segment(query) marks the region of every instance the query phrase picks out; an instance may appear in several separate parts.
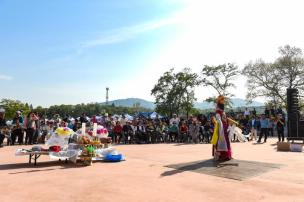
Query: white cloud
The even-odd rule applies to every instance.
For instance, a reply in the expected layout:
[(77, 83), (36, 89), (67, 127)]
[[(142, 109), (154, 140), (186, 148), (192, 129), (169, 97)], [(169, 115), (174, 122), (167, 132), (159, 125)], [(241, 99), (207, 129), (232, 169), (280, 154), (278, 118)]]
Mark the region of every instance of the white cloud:
[(0, 80), (12, 80), (13, 78), (11, 76), (3, 75), (0, 74)]
[(159, 20), (131, 26), (123, 27), (112, 30), (106, 31), (105, 33), (101, 34), (101, 36), (96, 39), (85, 41), (81, 46), (82, 50), (84, 48), (88, 48), (105, 45), (109, 44), (113, 44), (125, 41), (132, 38), (137, 36), (139, 34), (149, 31), (153, 30), (158, 29), (165, 26), (170, 25), (177, 23), (176, 18), (174, 17), (170, 17), (168, 18)]
[(179, 11), (166, 18), (161, 19), (156, 21), (152, 21), (140, 24), (122, 27), (111, 30), (107, 30), (94, 39), (90, 39), (80, 44), (74, 53), (69, 54), (62, 57), (52, 59), (51, 62), (57, 63), (68, 62), (72, 60), (82, 54), (88, 49), (96, 47), (101, 46), (119, 43), (134, 38), (140, 34), (167, 26), (172, 25), (179, 23), (178, 17)]

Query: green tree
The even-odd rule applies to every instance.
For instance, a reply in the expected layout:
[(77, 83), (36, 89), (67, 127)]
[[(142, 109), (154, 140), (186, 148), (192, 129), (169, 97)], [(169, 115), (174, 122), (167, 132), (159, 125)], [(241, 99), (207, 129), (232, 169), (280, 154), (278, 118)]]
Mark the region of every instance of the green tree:
[[(59, 117), (64, 118), (70, 116), (75, 117), (79, 117), (83, 113), (89, 116), (97, 115), (105, 113), (114, 114), (125, 114), (123, 113), (134, 114), (140, 111), (149, 111), (152, 109), (147, 109), (142, 107), (138, 104), (136, 109), (133, 107), (123, 107), (121, 106), (117, 107), (110, 105), (103, 105), (96, 103), (92, 103), (86, 104), (82, 104), (72, 105), (54, 105), (47, 108), (42, 108), (44, 107), (38, 106), (32, 110), (36, 112), (42, 117), (49, 118), (49, 119)], [(26, 116), (30, 111), (30, 107), (26, 102), (25, 104), (19, 101), (6, 99), (4, 99), (0, 102), (0, 106), (6, 110), (6, 115), (7, 119), (12, 119), (15, 115), (16, 111), (23, 110)]]
[(173, 68), (166, 72), (160, 77), (157, 83), (151, 91), (151, 94), (155, 96), (156, 111), (163, 114), (170, 116), (174, 113), (178, 114), (184, 110), (187, 114), (192, 109), (194, 101), (196, 100), (194, 96), (194, 88), (199, 85), (198, 76), (196, 73), (192, 73), (189, 68), (184, 68), (181, 72), (175, 73)]
[(278, 70), (276, 65), (272, 63), (267, 63), (260, 59), (253, 63), (251, 62), (247, 64), (243, 70), (243, 74), (247, 76), (247, 99), (250, 103), (255, 97), (262, 97), (271, 99), (275, 105), (284, 101), (285, 97), (285, 90), (282, 81), (283, 77)]
[(254, 63), (251, 62), (246, 65), (243, 70), (243, 74), (247, 76), (247, 83), (248, 87), (247, 98), (250, 102), (254, 98), (259, 97), (263, 97), (273, 102), (275, 106), (282, 105), (286, 105), (286, 88), (298, 88), (301, 95), (304, 91), (304, 59), (301, 48), (293, 47), (289, 45), (284, 46), (279, 48), (280, 57), (278, 57), (275, 61), (268, 63), (264, 62), (261, 58)]
[(290, 45), (286, 45), (283, 47), (279, 47), (279, 53), (282, 55), (275, 61), (275, 65), (276, 65), (279, 72), (283, 77), (283, 80), (282, 80), (284, 87), (289, 88), (298, 88), (299, 90), (303, 90), (304, 88), (304, 59), (303, 54), (301, 49), (296, 47), (291, 47)]
[(237, 77), (240, 73), (237, 66), (236, 65), (232, 63), (227, 63), (229, 64), (224, 64), (216, 66), (211, 66), (205, 65), (202, 70), (201, 73), (202, 77), (201, 82), (204, 86), (211, 87), (215, 90), (217, 94), (216, 96), (207, 98), (206, 101), (210, 102), (214, 102), (217, 96), (222, 95), (226, 97), (226, 101), (229, 106), (231, 106), (231, 98), (234, 95), (230, 92), (231, 88), (235, 88), (235, 84), (233, 82)]
[(30, 109), (29, 106), (24, 103), (20, 102), (22, 101), (7, 99), (2, 99), (0, 103), (0, 106), (4, 108), (6, 111), (6, 118), (9, 119), (13, 119), (15, 117), (16, 113), (18, 110), (22, 110), (25, 115), (29, 113)]

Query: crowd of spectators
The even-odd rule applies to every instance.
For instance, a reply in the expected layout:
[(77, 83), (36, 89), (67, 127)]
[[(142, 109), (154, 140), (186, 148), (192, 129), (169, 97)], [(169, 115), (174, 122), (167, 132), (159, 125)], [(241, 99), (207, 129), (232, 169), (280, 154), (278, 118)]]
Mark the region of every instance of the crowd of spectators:
[[(175, 113), (171, 118), (161, 117), (158, 115), (154, 118), (138, 116), (132, 117), (107, 115), (87, 117), (84, 112), (79, 118), (66, 117), (62, 119), (58, 118), (48, 120), (44, 118), (40, 118), (37, 113), (31, 112), (24, 118), (22, 111), (17, 111), (14, 119), (9, 124), (5, 119), (5, 110), (0, 109), (0, 147), (6, 137), (8, 145), (21, 144), (35, 144), (44, 143), (48, 135), (55, 131), (57, 127), (64, 126), (73, 129), (75, 132), (80, 129), (84, 122), (89, 128), (95, 123), (103, 126), (108, 129), (109, 135), (112, 139), (113, 143), (120, 144), (138, 144), (171, 143), (210, 143), (213, 132), (214, 125), (213, 120), (214, 113), (209, 113), (205, 115), (192, 116), (188, 117), (178, 117)], [(246, 108), (244, 112), (237, 113), (233, 112), (228, 113), (228, 117), (238, 122), (238, 127), (240, 127), (245, 135), (249, 136), (248, 141), (257, 140), (257, 142), (261, 142), (263, 136), (266, 143), (267, 137), (277, 135), (279, 141), (284, 141), (284, 131), (286, 123), (285, 118), (285, 114), (281, 108), (276, 110), (267, 108), (263, 114), (258, 115), (255, 109), (251, 111)], [(231, 141), (237, 141), (234, 136)]]

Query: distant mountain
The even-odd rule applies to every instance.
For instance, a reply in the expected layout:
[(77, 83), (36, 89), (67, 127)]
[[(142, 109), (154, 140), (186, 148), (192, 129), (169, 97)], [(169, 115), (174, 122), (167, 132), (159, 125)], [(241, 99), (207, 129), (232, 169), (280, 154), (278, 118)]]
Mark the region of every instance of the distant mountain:
[(237, 107), (245, 107), (243, 106), (251, 107), (255, 107), (264, 106), (264, 103), (253, 101), (252, 103), (248, 104), (247, 105), (247, 101), (243, 99), (237, 98), (233, 98), (232, 101), (234, 106)]
[[(246, 100), (239, 98), (232, 98), (232, 106), (233, 108), (244, 107), (255, 107), (264, 106), (264, 104), (259, 102), (253, 101), (252, 103), (248, 104)], [(194, 107), (200, 109), (207, 109), (214, 108), (215, 106), (215, 104), (204, 101), (205, 102), (199, 102), (195, 103)]]
[[(114, 103), (115, 107), (116, 106), (133, 107), (135, 103), (140, 103), (140, 105), (141, 107), (153, 110), (155, 107), (154, 103), (143, 99), (137, 98), (128, 98), (126, 99), (119, 99), (117, 100), (109, 101), (109, 105), (111, 105)], [(263, 106), (264, 104), (259, 102), (255, 102), (255, 101), (250, 104), (247, 104), (246, 100), (238, 98), (233, 98), (232, 100), (233, 104), (233, 108), (242, 107), (246, 107), (244, 106), (251, 107), (256, 107)], [(203, 102), (199, 102), (195, 103), (194, 107), (200, 109), (207, 109), (214, 108), (214, 104), (213, 103), (209, 103), (205, 101)], [(104, 104), (106, 103), (102, 103), (100, 104)]]
[[(137, 98), (129, 98), (125, 99), (120, 99), (107, 102), (109, 103), (107, 104), (112, 105), (114, 103), (115, 106), (132, 107), (135, 105), (133, 104), (139, 103), (141, 107), (153, 110), (155, 107), (154, 103), (143, 99)], [(102, 103), (100, 104), (106, 104), (104, 103), (106, 102)]]

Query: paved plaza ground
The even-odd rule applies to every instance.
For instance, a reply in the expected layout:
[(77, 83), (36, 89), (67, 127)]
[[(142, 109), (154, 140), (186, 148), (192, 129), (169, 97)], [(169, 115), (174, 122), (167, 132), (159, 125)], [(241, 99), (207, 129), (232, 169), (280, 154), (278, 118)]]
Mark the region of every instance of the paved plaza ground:
[(88, 167), (55, 161), (51, 161), (48, 156), (42, 156), (36, 167), (27, 163), (27, 156), (15, 157), (13, 152), (20, 146), (12, 146), (0, 148), (0, 202), (66, 201), (83, 201), (87, 202), (108, 201), (142, 201), (182, 201), (186, 202), (190, 201), (243, 202), (271, 201), (304, 202), (304, 153), (276, 152), (276, 139), (270, 139), (266, 144), (242, 143), (233, 143), (232, 147), (235, 160), (221, 164), (215, 164), (211, 160), (211, 145), (203, 144), (166, 144), (144, 145), (119, 145), (115, 147), (126, 156), (126, 161), (118, 163), (109, 163), (97, 162)]

